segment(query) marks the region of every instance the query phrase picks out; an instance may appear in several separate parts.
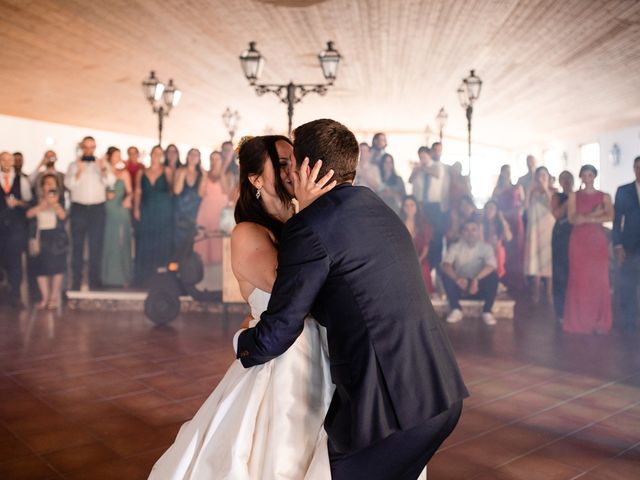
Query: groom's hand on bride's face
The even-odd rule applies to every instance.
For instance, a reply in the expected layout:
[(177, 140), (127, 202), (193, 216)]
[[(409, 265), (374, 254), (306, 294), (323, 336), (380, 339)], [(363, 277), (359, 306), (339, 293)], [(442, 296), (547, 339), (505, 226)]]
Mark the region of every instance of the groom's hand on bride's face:
[(322, 160), (317, 160), (313, 168), (309, 168), (309, 159), (305, 158), (298, 170), (295, 158), (292, 158), (292, 161), (290, 174), (294, 189), (295, 197), (299, 206), (299, 210), (303, 210), (321, 196), (333, 189), (337, 184), (336, 180), (331, 180), (334, 175), (334, 169), (329, 170), (319, 181), (317, 178), (322, 167)]

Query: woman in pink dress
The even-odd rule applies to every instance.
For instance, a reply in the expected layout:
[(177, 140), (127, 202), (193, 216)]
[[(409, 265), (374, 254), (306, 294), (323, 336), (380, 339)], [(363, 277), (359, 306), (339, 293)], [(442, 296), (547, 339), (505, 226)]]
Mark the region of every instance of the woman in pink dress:
[(500, 211), (508, 223), (513, 239), (505, 245), (505, 273), (501, 280), (511, 293), (522, 291), (525, 287), (524, 266), (525, 230), (522, 217), (524, 206), (525, 194), (522, 185), (514, 185), (511, 181), (511, 170), (509, 165), (503, 165), (492, 197), (497, 204)]
[(568, 201), (568, 218), (573, 227), (570, 238), (569, 251), (569, 275), (563, 326), (564, 332), (592, 334), (591, 333), (605, 334), (610, 331), (612, 324), (612, 312), (609, 279), (608, 242), (602, 223), (613, 220), (614, 214), (610, 195), (594, 189), (594, 182), (598, 171), (591, 165), (584, 165), (579, 172), (584, 188), (570, 195)]
[[(203, 226), (207, 232), (215, 231), (219, 230), (221, 213), (228, 203), (228, 198), (224, 183), (224, 177), (222, 174), (222, 157), (220, 152), (215, 151), (210, 154), (210, 169), (205, 178), (206, 184), (203, 197), (199, 208), (196, 221), (197, 225)], [(200, 255), (206, 270), (206, 267), (213, 265), (221, 265), (222, 261), (222, 238), (208, 238), (208, 239), (194, 243), (194, 251)]]

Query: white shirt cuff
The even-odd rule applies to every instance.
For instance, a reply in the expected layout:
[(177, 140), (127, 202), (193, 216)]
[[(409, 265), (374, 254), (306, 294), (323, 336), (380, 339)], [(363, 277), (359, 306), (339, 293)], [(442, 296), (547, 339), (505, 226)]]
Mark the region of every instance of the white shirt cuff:
[(236, 354), (237, 356), (238, 344), (238, 340), (241, 333), (248, 329), (239, 329), (235, 334), (233, 338), (233, 347), (234, 351)]

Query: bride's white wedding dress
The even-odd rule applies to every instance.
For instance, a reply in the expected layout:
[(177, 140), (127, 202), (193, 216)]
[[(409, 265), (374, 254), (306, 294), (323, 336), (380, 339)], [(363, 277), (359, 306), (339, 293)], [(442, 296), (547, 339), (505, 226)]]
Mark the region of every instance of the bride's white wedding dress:
[[(285, 354), (265, 364), (245, 369), (238, 360), (234, 361), (224, 377), (193, 418), (182, 426), (174, 443), (154, 465), (149, 478), (153, 480), (331, 480), (327, 446), (327, 437), (322, 425), (333, 393), (333, 387), (330, 376), (325, 329), (308, 317), (301, 335)], [(256, 288), (248, 298), (254, 320), (258, 319), (267, 307), (270, 295)]]

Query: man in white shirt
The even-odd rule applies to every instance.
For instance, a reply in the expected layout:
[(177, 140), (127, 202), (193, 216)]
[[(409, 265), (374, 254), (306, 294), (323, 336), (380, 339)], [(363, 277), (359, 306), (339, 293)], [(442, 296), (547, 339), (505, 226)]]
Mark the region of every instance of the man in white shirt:
[(433, 228), (433, 235), (430, 243), (428, 257), (429, 264), (435, 266), (440, 265), (442, 258), (443, 240), (445, 232), (446, 217), (446, 213), (449, 209), (449, 200), (450, 180), (449, 167), (441, 162), (442, 145), (438, 142), (434, 142), (428, 154), (432, 160), (425, 172), (427, 176), (426, 182), (427, 186), (424, 197), (423, 211)]
[(1, 152), (0, 157), (0, 184), (2, 189), (0, 197), (0, 263), (6, 270), (11, 291), (9, 300), (12, 306), (19, 308), (22, 304), (20, 298), (20, 286), (22, 279), (22, 268), (21, 259), (26, 247), (27, 232), (26, 209), (32, 197), (30, 184), (27, 177), (16, 172), (14, 156), (8, 152)]
[(72, 290), (79, 290), (82, 284), (83, 256), (85, 241), (88, 237), (89, 251), (89, 289), (96, 289), (101, 287), (101, 268), (105, 219), (106, 188), (112, 186), (116, 180), (114, 174), (108, 167), (104, 158), (96, 159), (95, 155), (96, 143), (94, 137), (86, 136), (81, 143), (82, 156), (70, 165), (65, 178), (65, 186), (70, 191), (71, 204), (70, 215), (72, 246)]
[(449, 247), (442, 264), (443, 282), (451, 310), (447, 318), (447, 323), (455, 323), (461, 320), (463, 316), (460, 305), (460, 298), (484, 299), (482, 318), (487, 325), (494, 325), (496, 321), (491, 312), (497, 292), (498, 278), (496, 271), (496, 260), (493, 248), (488, 244), (480, 240), (480, 226), (473, 221), (468, 221), (463, 225), (462, 234), (462, 241), (457, 242)]
[(536, 163), (536, 158), (532, 155), (527, 155), (526, 161), (528, 172), (524, 175), (518, 178), (517, 184), (522, 186), (526, 194), (530, 187), (534, 178), (536, 167), (537, 161)]
[(65, 175), (56, 169), (57, 155), (53, 150), (47, 150), (44, 155), (43, 158), (38, 166), (29, 176), (33, 191), (34, 191), (38, 199), (42, 193), (42, 188), (41, 181), (44, 175), (49, 174), (57, 175), (58, 183), (60, 186), (60, 203), (64, 205), (64, 181)]

